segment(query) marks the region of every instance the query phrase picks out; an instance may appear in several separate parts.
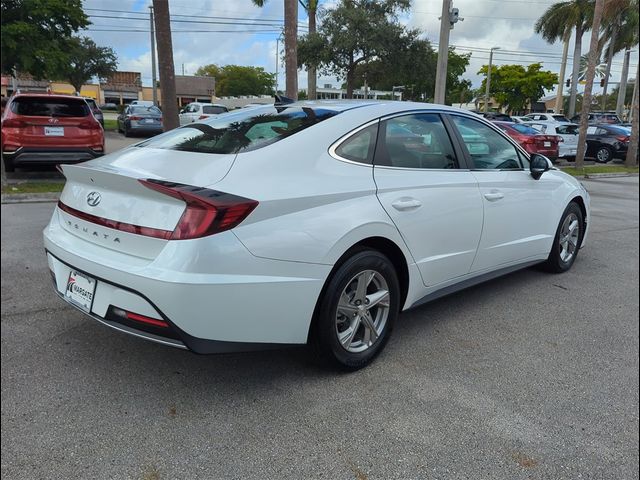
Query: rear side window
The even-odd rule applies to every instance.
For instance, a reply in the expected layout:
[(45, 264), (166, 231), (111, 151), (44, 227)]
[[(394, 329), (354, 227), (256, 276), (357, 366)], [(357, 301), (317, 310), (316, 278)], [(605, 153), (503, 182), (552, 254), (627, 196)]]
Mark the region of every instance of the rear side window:
[(373, 160), (373, 155), (375, 147), (378, 126), (377, 123), (359, 131), (345, 140), (335, 149), (335, 153), (342, 158), (360, 163), (371, 164)]
[(11, 104), (11, 111), (19, 115), (31, 116), (54, 117), (84, 117), (90, 115), (90, 109), (86, 102), (82, 99), (51, 98), (43, 97), (17, 97)]
[(451, 141), (439, 115), (435, 114), (411, 114), (391, 118), (382, 123), (382, 137), (376, 149), (375, 158), (375, 165), (409, 168), (434, 169), (452, 169), (457, 167), (455, 153)]
[(219, 117), (214, 117), (205, 121), (169, 131), (159, 136), (138, 144), (138, 146), (185, 151), (218, 154), (227, 154), (245, 152), (258, 149), (290, 136), (338, 114), (338, 112), (324, 109), (313, 109), (305, 107), (292, 107), (281, 110), (272, 107), (256, 109), (244, 109)]
[(226, 107), (220, 106), (204, 106), (203, 109), (203, 113), (206, 114), (219, 114), (224, 113), (228, 111)]

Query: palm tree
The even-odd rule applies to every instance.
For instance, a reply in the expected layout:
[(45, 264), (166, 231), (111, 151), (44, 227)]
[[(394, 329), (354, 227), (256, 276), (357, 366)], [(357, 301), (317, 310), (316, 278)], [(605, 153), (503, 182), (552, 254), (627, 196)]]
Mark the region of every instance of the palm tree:
[[(284, 20), (285, 66), (286, 86), (285, 95), (290, 98), (297, 99), (298, 93), (297, 71), (298, 67), (297, 60), (297, 40), (298, 18), (298, 0), (284, 0)], [(267, 0), (251, 0), (257, 7), (263, 7)]]
[[(576, 96), (581, 54), (583, 34), (590, 29), (592, 23), (594, 0), (568, 0), (554, 4), (548, 8), (535, 24), (535, 32), (541, 34), (548, 43), (554, 43), (558, 40), (568, 41), (573, 30), (575, 33), (575, 39), (573, 59), (572, 79), (570, 93), (569, 116), (573, 116), (575, 112)], [(566, 64), (566, 58), (563, 58), (563, 65)]]
[(602, 100), (602, 108), (604, 111), (605, 106), (612, 61), (614, 56), (621, 51), (625, 49), (629, 49), (638, 43), (638, 33), (639, 17), (638, 10), (639, 4), (638, 0), (610, 0), (605, 3), (603, 18), (603, 24), (601, 40), (600, 42), (602, 47), (606, 42), (607, 46), (604, 52), (607, 60)]
[[(314, 34), (317, 30), (316, 25), (316, 18), (319, 0), (307, 0), (305, 4), (302, 0), (299, 0), (301, 4), (308, 14), (308, 31), (310, 35)], [(308, 80), (308, 85), (307, 98), (314, 101), (317, 97), (317, 74), (315, 66), (310, 66), (307, 68)]]
[[(581, 57), (580, 62), (580, 66), (578, 78), (578, 82), (584, 81), (586, 78), (589, 65), (589, 55), (587, 54)], [(596, 55), (596, 60), (594, 74), (598, 79), (606, 78), (606, 69), (607, 65), (600, 62), (599, 55)]]

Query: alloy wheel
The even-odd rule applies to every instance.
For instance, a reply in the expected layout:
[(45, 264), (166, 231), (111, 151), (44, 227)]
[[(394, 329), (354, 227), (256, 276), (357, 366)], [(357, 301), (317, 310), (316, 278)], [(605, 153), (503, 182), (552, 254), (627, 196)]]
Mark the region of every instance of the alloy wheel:
[(560, 258), (564, 263), (568, 263), (576, 253), (578, 245), (580, 230), (580, 221), (575, 213), (570, 213), (565, 219), (562, 225), (558, 241), (559, 241)]

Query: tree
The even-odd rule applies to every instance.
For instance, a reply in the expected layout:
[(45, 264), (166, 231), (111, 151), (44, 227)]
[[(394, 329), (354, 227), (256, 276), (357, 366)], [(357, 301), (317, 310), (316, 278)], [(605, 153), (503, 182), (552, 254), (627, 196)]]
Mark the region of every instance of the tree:
[(576, 168), (582, 168), (584, 163), (584, 156), (586, 152), (586, 139), (588, 123), (589, 104), (591, 100), (594, 77), (599, 55), (598, 48), (598, 33), (601, 23), (605, 0), (596, 0), (594, 11), (593, 18), (589, 58), (586, 76), (586, 81), (583, 96), (583, 104), (581, 112), (579, 133), (578, 140), (578, 146), (576, 154), (575, 165)]
[(639, 122), (640, 118), (639, 105), (638, 80), (640, 77), (640, 63), (636, 69), (636, 78), (634, 84), (633, 103), (631, 107), (632, 121), (632, 126), (628, 150), (625, 161), (625, 165), (629, 167), (637, 165), (638, 161), (639, 133)]
[(216, 78), (216, 95), (221, 96), (260, 95), (273, 94), (275, 86), (275, 75), (267, 72), (261, 67), (257, 67), (233, 65), (228, 65), (221, 67), (214, 64), (210, 64), (199, 68), (195, 74), (197, 75), (210, 76)]
[(162, 89), (163, 126), (164, 132), (178, 127), (179, 123), (176, 90), (172, 43), (168, 0), (153, 0), (154, 19), (156, 34), (159, 65), (160, 82)]
[(91, 24), (82, 9), (82, 0), (3, 0), (0, 4), (0, 28), (1, 32), (0, 47), (2, 52), (1, 67), (2, 73), (10, 74), (14, 71), (28, 73), (37, 79), (55, 77), (63, 66), (67, 63), (67, 53), (72, 42), (72, 34)]
[[(297, 99), (298, 91), (298, 84), (297, 73), (298, 65), (297, 40), (298, 18), (298, 0), (284, 0), (284, 34), (285, 68), (286, 84), (285, 95), (290, 98)], [(251, 0), (256, 6), (263, 7), (267, 0)]]
[(411, 0), (342, 0), (336, 7), (323, 13), (321, 26), (316, 34), (308, 34), (299, 41), (299, 65), (316, 65), (326, 74), (346, 79), (348, 99), (353, 97), (353, 90), (356, 80), (356, 70), (360, 64), (365, 64), (379, 60), (391, 60), (417, 38), (417, 31), (408, 30), (399, 23), (397, 17), (398, 13), (409, 8)]
[[(526, 67), (519, 65), (510, 65), (492, 66), (492, 76), (490, 88), (490, 93), (501, 105), (508, 105), (510, 112), (521, 112), (534, 103), (544, 95), (545, 89), (550, 89), (558, 82), (558, 75), (549, 71), (543, 71), (541, 63), (534, 63)], [(477, 73), (487, 75), (488, 71), (488, 65), (484, 65)], [(485, 88), (486, 82), (485, 78), (482, 88)]]
[(79, 93), (82, 86), (94, 77), (101, 79), (107, 78), (117, 70), (116, 56), (112, 49), (107, 47), (98, 47), (90, 38), (84, 37), (74, 37), (67, 52), (68, 63), (61, 68), (57, 78), (67, 80), (75, 89)]
[[(568, 115), (573, 116), (575, 112), (575, 104), (577, 92), (577, 80), (579, 73), (579, 69), (582, 45), (582, 36), (591, 26), (593, 14), (593, 0), (567, 0), (555, 4), (549, 7), (536, 23), (535, 28), (536, 33), (541, 33), (546, 42), (553, 43), (560, 39), (568, 41), (571, 31), (575, 32), (572, 77)], [(562, 63), (567, 63), (565, 58)]]
[[(317, 13), (319, 0), (307, 0), (306, 3), (300, 0), (300, 3), (306, 11), (308, 15), (308, 30), (309, 34), (315, 34), (317, 31)], [(308, 85), (307, 98), (311, 100), (317, 99), (317, 65), (308, 65), (307, 71), (308, 79)]]
[(639, 4), (638, 0), (609, 0), (605, 3), (603, 15), (603, 33), (600, 40), (600, 44), (608, 43), (604, 52), (607, 59), (602, 99), (602, 109), (604, 109), (607, 101), (607, 92), (612, 63), (614, 55), (623, 50), (638, 44), (639, 12), (638, 14)]

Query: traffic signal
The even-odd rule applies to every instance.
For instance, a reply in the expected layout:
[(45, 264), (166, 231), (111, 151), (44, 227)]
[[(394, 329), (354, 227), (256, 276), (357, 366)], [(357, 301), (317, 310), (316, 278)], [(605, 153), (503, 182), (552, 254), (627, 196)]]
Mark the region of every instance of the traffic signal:
[(570, 87), (571, 83), (571, 81), (572, 80), (568, 79), (566, 81), (566, 87)]

